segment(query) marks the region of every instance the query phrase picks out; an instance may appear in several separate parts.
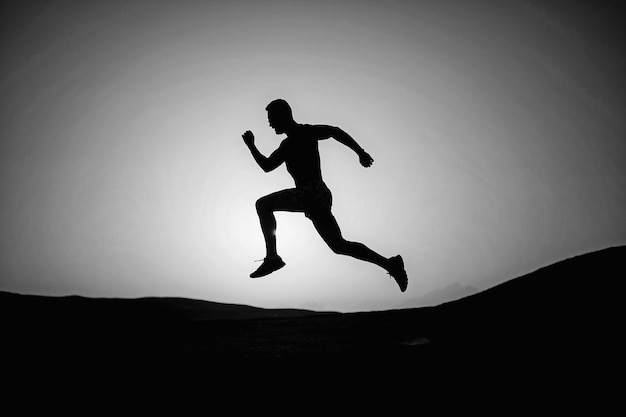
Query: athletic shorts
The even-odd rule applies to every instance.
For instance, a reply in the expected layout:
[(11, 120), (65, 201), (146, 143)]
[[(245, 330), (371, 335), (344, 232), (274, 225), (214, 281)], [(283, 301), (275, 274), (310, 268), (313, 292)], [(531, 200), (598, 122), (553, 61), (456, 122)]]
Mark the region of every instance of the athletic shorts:
[(311, 219), (318, 216), (330, 213), (332, 204), (332, 196), (331, 192), (323, 182), (319, 182), (315, 183), (310, 183), (290, 190), (292, 200), (304, 211), (306, 217)]

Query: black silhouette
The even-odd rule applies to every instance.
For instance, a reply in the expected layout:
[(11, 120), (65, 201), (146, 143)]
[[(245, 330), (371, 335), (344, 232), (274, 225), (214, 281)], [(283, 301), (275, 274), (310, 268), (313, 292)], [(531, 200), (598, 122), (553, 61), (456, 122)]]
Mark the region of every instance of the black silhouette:
[[(320, 390), (320, 381), (341, 383), (336, 391), (345, 395), (345, 383), (360, 380), (375, 387), (378, 396), (384, 387), (392, 387), (386, 400), (397, 398), (399, 385), (409, 387), (413, 396), (416, 380), (432, 384), (432, 378), (444, 377), (443, 388), (458, 376), (469, 385), (492, 370), (494, 382), (520, 381), (526, 390), (531, 380), (534, 388), (545, 379), (547, 394), (569, 382), (578, 388), (603, 383), (617, 389), (607, 374), (623, 361), (623, 350), (619, 335), (623, 324), (623, 302), (619, 286), (626, 273), (626, 245), (585, 254), (553, 264), (464, 298), (431, 307), (348, 313), (266, 309), (177, 298), (139, 298), (132, 299), (34, 296), (0, 292), (1, 353), (4, 360), (2, 371), (8, 386), (20, 389), (47, 375), (51, 382), (45, 389), (57, 387), (67, 390), (67, 382), (58, 383), (58, 375), (79, 374), (72, 379), (92, 390), (93, 386), (84, 377), (100, 380), (105, 372), (117, 372), (115, 383), (139, 374), (137, 370), (147, 366), (146, 378), (162, 384), (169, 375), (178, 383), (189, 381), (195, 384), (215, 381), (221, 386), (225, 377), (233, 379), (228, 391), (252, 377), (262, 378), (262, 383), (254, 383), (252, 389), (275, 395), (278, 382), (285, 381), (310, 398), (307, 382)], [(399, 374), (411, 376), (411, 384), (393, 384)], [(167, 375), (168, 368), (181, 374)], [(103, 379), (110, 390), (111, 380)], [(199, 383), (198, 375), (208, 375)], [(23, 379), (22, 385), (10, 377)]]
[(353, 150), (358, 156), (362, 167), (370, 167), (374, 159), (350, 136), (340, 128), (326, 125), (316, 125), (300, 124), (294, 120), (291, 108), (285, 100), (278, 99), (273, 101), (266, 107), (269, 124), (277, 134), (287, 133), (287, 137), (269, 157), (265, 157), (255, 146), (253, 133), (247, 130), (242, 136), (259, 166), (266, 172), (274, 170), (284, 162), (288, 171), (295, 181), (295, 188), (279, 191), (260, 198), (256, 203), (257, 210), (266, 245), (266, 256), (261, 266), (249, 276), (253, 278), (265, 276), (285, 266), (276, 249), (276, 226), (275, 211), (303, 212), (312, 222), (319, 234), (334, 252), (373, 263), (385, 269), (395, 280), (403, 293), (407, 289), (408, 280), (402, 257), (398, 255), (390, 258), (385, 258), (361, 243), (348, 241), (344, 239), (336, 220), (331, 211), (332, 201), (332, 194), (322, 179), (318, 141), (333, 138)]

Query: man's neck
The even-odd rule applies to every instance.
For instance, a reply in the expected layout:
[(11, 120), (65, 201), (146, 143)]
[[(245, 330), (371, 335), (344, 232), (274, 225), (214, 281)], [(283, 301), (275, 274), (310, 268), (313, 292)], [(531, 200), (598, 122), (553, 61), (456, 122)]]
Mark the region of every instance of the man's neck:
[(285, 134), (288, 136), (296, 130), (299, 125), (298, 123), (294, 121), (293, 124), (292, 124), (286, 128), (285, 129)]

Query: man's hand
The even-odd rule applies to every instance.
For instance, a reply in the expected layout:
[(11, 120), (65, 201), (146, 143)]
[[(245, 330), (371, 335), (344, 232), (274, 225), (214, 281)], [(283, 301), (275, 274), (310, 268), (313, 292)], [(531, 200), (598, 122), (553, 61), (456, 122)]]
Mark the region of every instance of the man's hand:
[(248, 130), (242, 136), (244, 143), (249, 147), (253, 146), (254, 144), (254, 136), (252, 132)]
[(368, 153), (363, 150), (359, 153), (359, 158), (360, 162), (363, 167), (370, 167), (373, 163), (373, 159)]

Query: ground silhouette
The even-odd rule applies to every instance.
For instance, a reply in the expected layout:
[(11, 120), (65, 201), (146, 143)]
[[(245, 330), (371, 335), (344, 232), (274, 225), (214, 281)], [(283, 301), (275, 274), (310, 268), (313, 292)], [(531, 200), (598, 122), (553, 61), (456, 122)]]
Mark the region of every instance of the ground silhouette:
[(353, 378), (383, 374), (390, 378), (400, 372), (414, 376), (461, 374), (466, 378), (490, 370), (501, 377), (514, 378), (536, 374), (556, 376), (579, 383), (600, 377), (598, 373), (611, 367), (622, 354), (618, 349), (623, 309), (617, 286), (626, 274), (626, 247), (615, 247), (568, 259), (470, 296), (432, 307), (353, 313), (319, 312), (304, 310), (272, 310), (176, 298), (98, 299), (79, 297), (46, 297), (0, 292), (0, 311), (2, 327), (2, 356), (9, 364), (18, 366), (20, 376), (52, 367), (65, 373), (70, 369), (135, 369), (142, 367), (163, 372), (176, 369), (231, 377), (247, 372), (268, 377), (287, 374), (299, 379), (338, 373)]

